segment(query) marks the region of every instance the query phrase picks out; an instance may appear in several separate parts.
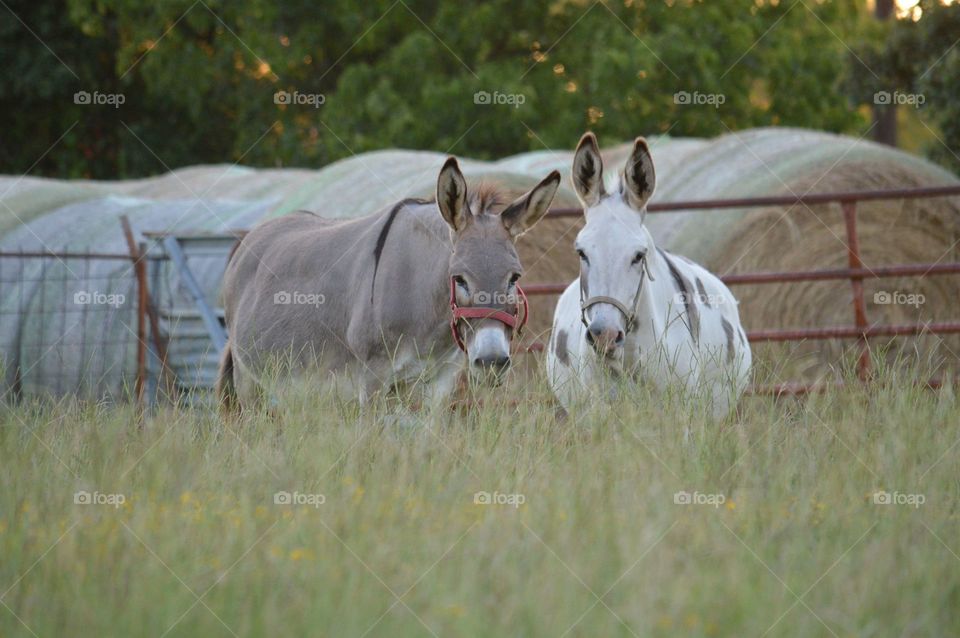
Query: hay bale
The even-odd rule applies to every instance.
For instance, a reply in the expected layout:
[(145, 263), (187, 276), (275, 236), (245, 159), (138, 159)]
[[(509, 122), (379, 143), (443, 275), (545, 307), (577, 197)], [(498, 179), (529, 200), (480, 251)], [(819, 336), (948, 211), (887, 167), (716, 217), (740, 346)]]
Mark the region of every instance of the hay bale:
[[(0, 249), (37, 248), (125, 251), (117, 214), (128, 213), (136, 231), (225, 231), (249, 227), (260, 220), (304, 208), (332, 218), (363, 216), (404, 197), (432, 195), (445, 153), (387, 150), (345, 158), (318, 171), (297, 169), (254, 169), (224, 165), (190, 167), (146, 179), (100, 182), (0, 177)], [(848, 137), (796, 129), (767, 128), (745, 131), (709, 140), (650, 137), (659, 180), (654, 201), (673, 201), (959, 184), (958, 178), (920, 158), (890, 148)], [(847, 259), (843, 219), (837, 205), (827, 206), (649, 214), (648, 223), (658, 244), (703, 263), (717, 273), (844, 267)], [(868, 266), (960, 260), (960, 197), (859, 204), (859, 227), (864, 261)], [(735, 287), (747, 329), (848, 325), (852, 320), (849, 281)], [(960, 319), (960, 276), (941, 276), (924, 279), (870, 280), (865, 283), (870, 321), (892, 323)], [(491, 181), (516, 194), (528, 189), (553, 169), (565, 175), (554, 206), (578, 206), (569, 182), (572, 150), (525, 153), (495, 162), (461, 161), (469, 182)], [(526, 274), (523, 282), (569, 282), (578, 275), (578, 261), (571, 246), (582, 219), (548, 219), (518, 243)], [(799, 365), (784, 375), (816, 375), (838, 360), (851, 342), (817, 341), (794, 348)], [(958, 361), (960, 336), (945, 338), (897, 339), (895, 352)], [(525, 341), (547, 340), (556, 297), (531, 298), (532, 318)], [(211, 258), (196, 265), (209, 299), (217, 299), (222, 264)], [(872, 303), (877, 291), (908, 292), (926, 297), (921, 307)], [(620, 170), (631, 147), (629, 143), (604, 150), (608, 179)], [(8, 363), (20, 329), (10, 321), (0, 333), (0, 353)], [(784, 346), (757, 347), (757, 365), (775, 365), (785, 354)], [(36, 335), (35, 343), (55, 344), (59, 322), (42, 324), (23, 317), (23, 326), (40, 326), (48, 334)], [(8, 310), (26, 294), (7, 285), (0, 297), (0, 310)], [(52, 361), (72, 361), (72, 353), (63, 351)], [(27, 367), (29, 352), (15, 355)]]

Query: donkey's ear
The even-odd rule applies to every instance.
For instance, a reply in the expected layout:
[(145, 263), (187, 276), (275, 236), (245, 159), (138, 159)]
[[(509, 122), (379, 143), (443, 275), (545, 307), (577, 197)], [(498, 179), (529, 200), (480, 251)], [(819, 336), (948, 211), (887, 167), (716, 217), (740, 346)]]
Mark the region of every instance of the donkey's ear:
[(454, 232), (461, 231), (466, 225), (469, 212), (467, 205), (467, 184), (455, 158), (450, 156), (443, 166), (438, 177), (436, 198), (440, 213), (443, 218)]
[(642, 211), (653, 194), (655, 189), (655, 174), (653, 161), (646, 140), (639, 136), (635, 141), (633, 149), (625, 165), (623, 179), (623, 189), (626, 201), (631, 207), (638, 211)]
[(588, 207), (596, 205), (604, 194), (602, 161), (596, 137), (592, 132), (587, 132), (580, 139), (575, 154), (572, 169), (572, 178), (574, 189), (583, 204)]
[(515, 238), (529, 230), (546, 214), (558, 188), (561, 178), (559, 171), (554, 170), (543, 180), (529, 192), (506, 207), (501, 214), (501, 219), (511, 236)]

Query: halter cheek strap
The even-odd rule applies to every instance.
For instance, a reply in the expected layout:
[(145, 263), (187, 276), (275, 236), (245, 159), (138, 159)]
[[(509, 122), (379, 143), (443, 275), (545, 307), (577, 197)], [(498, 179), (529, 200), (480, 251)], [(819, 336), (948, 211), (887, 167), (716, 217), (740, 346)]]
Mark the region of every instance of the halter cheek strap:
[(626, 319), (625, 332), (630, 333), (636, 328), (637, 322), (636, 310), (642, 290), (645, 278), (654, 281), (654, 276), (650, 273), (648, 260), (645, 256), (642, 261), (641, 277), (637, 289), (630, 307), (628, 307), (616, 298), (608, 296), (599, 295), (584, 299), (583, 281), (581, 277), (580, 295), (581, 299), (581, 321), (585, 327), (588, 326), (586, 311), (595, 304), (604, 303), (614, 306)]
[[(528, 320), (529, 314), (529, 308), (527, 296), (520, 286), (516, 284), (516, 289), (519, 296), (514, 315), (498, 308), (482, 306), (460, 307), (456, 301), (455, 280), (451, 276), (450, 283), (450, 300), (451, 316), (450, 327), (455, 342), (461, 351), (466, 352), (466, 345), (460, 333), (459, 325), (462, 319), (493, 319), (511, 328), (511, 341), (514, 336), (520, 336)], [(522, 316), (520, 312), (522, 306)]]

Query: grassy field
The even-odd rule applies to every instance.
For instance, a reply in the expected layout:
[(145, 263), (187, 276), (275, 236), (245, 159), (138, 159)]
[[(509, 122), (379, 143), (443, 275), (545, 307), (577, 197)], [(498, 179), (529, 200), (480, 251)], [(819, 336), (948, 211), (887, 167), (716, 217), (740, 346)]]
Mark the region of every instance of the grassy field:
[(133, 409), (62, 402), (0, 407), (0, 635), (5, 636), (680, 636), (960, 636), (960, 444), (960, 408), (952, 391), (930, 392), (909, 386), (910, 373), (885, 373), (877, 384), (796, 400), (747, 399), (737, 420), (705, 424), (692, 406), (666, 406), (639, 399), (558, 420), (546, 389), (536, 389), (516, 407), (490, 396), (481, 410), (423, 415), (421, 428), (398, 427), (386, 407), (365, 411), (308, 393), (295, 393), (270, 415), (251, 415), (227, 427), (202, 408), (163, 409), (137, 426)]

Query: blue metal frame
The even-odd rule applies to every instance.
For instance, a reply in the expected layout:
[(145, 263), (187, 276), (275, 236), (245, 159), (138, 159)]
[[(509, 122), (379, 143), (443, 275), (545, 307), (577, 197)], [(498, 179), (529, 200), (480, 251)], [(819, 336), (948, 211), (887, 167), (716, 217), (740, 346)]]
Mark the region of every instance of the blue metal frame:
[(203, 291), (189, 267), (184, 253), (177, 237), (169, 235), (162, 242), (170, 258), (179, 271), (183, 281), (191, 295), (200, 313), (205, 326), (215, 347), (221, 352), (226, 346), (227, 334), (213, 310), (207, 302)]

